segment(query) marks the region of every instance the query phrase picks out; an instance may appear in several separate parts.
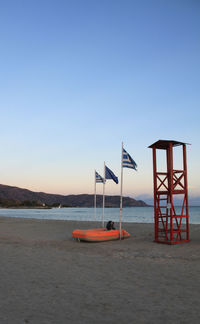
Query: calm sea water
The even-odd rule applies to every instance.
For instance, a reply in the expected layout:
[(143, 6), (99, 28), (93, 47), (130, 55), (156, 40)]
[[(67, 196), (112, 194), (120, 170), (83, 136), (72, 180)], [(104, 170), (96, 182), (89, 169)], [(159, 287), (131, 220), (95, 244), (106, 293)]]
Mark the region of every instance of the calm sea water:
[[(51, 209), (0, 209), (0, 216), (11, 217), (29, 218), (40, 219), (65, 220), (93, 221), (95, 220), (93, 208), (55, 208)], [(154, 213), (154, 207), (130, 207), (123, 209), (123, 222), (128, 222), (149, 223), (153, 223), (154, 221), (153, 217)], [(109, 220), (113, 220), (115, 222), (119, 222), (119, 214), (120, 216), (119, 208), (105, 208), (105, 212), (104, 216), (105, 222)], [(190, 219), (190, 224), (200, 224), (200, 207), (190, 207), (189, 211)], [(102, 218), (102, 209), (97, 207), (96, 216), (96, 220), (101, 222)]]

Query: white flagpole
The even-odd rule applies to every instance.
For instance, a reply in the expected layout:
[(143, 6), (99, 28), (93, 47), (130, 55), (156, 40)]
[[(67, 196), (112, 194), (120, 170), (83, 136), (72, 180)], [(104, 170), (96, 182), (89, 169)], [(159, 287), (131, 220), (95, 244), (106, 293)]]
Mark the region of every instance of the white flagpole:
[(102, 227), (104, 227), (104, 215), (105, 201), (105, 181), (106, 183), (105, 175), (106, 177), (105, 172), (105, 161), (104, 164), (104, 175), (103, 190), (103, 207), (102, 222)]
[(121, 186), (120, 201), (120, 239), (121, 241), (122, 232), (121, 234), (122, 228), (122, 209), (123, 205), (122, 207), (123, 203), (122, 205), (123, 195), (123, 143), (122, 141), (122, 145), (121, 160)]
[(95, 222), (96, 220), (96, 171), (95, 169), (95, 173), (94, 176), (95, 174), (94, 183), (94, 210)]

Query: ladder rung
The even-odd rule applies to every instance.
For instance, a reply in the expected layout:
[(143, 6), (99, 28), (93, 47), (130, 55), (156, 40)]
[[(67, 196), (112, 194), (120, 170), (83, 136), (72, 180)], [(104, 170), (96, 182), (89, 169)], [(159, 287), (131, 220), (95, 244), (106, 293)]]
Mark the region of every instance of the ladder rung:
[(173, 230), (173, 233), (182, 233), (187, 232), (187, 230)]

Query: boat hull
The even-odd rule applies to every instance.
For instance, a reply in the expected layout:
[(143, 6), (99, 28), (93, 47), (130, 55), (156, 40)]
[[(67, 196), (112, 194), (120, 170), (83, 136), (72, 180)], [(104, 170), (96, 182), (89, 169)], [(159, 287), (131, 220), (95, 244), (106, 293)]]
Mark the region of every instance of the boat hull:
[[(95, 229), (83, 230), (77, 229), (73, 231), (72, 236), (75, 239), (79, 241), (94, 242), (100, 242), (107, 241), (116, 240), (120, 239), (120, 231), (118, 230), (111, 230), (109, 231), (104, 228), (97, 228), (99, 229)], [(130, 237), (130, 234), (124, 230), (122, 229), (121, 233), (121, 237), (122, 239)]]

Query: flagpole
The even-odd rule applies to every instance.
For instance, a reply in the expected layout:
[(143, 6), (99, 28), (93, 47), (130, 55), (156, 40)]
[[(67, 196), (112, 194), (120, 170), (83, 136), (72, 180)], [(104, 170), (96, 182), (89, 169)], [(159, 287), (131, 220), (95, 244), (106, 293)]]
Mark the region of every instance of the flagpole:
[(94, 182), (94, 210), (95, 222), (96, 220), (96, 169), (94, 175), (95, 175)]
[(103, 190), (103, 206), (102, 221), (102, 227), (104, 227), (104, 215), (105, 201), (105, 180), (106, 182), (105, 178), (106, 174), (105, 176), (105, 161), (104, 164), (104, 175)]
[(121, 240), (122, 222), (122, 206), (123, 200), (122, 202), (123, 198), (122, 199), (123, 195), (123, 141), (122, 143), (121, 159), (121, 185), (120, 200), (120, 240)]

